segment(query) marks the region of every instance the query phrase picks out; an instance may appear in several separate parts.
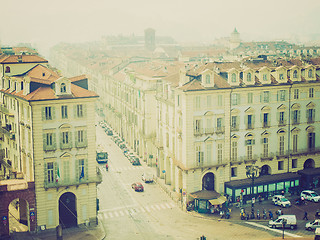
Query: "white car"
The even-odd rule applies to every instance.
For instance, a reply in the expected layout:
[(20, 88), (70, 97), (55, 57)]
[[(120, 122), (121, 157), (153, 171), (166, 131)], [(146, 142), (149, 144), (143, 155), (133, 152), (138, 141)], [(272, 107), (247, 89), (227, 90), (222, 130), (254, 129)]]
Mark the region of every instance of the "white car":
[(306, 200), (308, 200), (314, 202), (319, 202), (320, 200), (320, 196), (315, 191), (309, 190), (305, 190), (301, 192), (300, 197), (302, 197)]
[(142, 180), (146, 183), (152, 183), (154, 181), (153, 174), (147, 173), (143, 173), (142, 176)]
[(305, 229), (310, 231), (312, 230), (314, 230), (319, 227), (320, 227), (320, 220), (318, 219), (315, 220), (307, 223), (306, 222)]
[(291, 206), (291, 202), (282, 195), (274, 195), (272, 199), (273, 204), (277, 206), (280, 206), (286, 208), (284, 207), (289, 207)]

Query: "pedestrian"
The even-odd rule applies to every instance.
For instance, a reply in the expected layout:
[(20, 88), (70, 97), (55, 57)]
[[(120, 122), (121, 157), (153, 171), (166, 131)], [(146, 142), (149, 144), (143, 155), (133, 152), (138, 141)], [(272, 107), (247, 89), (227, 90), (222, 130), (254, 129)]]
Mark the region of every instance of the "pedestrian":
[(308, 220), (307, 215), (307, 211), (305, 211), (304, 215), (303, 220)]
[(106, 171), (108, 171), (108, 163), (106, 163)]

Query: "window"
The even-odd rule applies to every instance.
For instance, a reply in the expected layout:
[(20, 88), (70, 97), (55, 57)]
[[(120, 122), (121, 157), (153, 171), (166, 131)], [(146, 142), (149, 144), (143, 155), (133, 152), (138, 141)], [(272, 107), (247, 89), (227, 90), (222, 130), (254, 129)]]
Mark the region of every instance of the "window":
[(284, 168), (284, 162), (282, 161), (278, 161), (278, 170), (283, 170)]
[(200, 100), (200, 96), (196, 96), (195, 99), (195, 107), (196, 109), (200, 109), (200, 104), (201, 104)]
[(278, 92), (279, 96), (279, 100), (281, 101), (285, 101), (286, 100), (285, 97), (286, 94), (284, 93), (286, 93), (285, 90), (281, 90)]
[(81, 116), (82, 118), (84, 114), (83, 113), (83, 106), (84, 105), (81, 104), (77, 105), (77, 117), (81, 118)]
[(23, 82), (20, 83), (21, 86), (20, 87), (22, 91), (24, 88)]
[(231, 80), (233, 83), (236, 82), (236, 75), (237, 74), (233, 73), (231, 79)]
[(247, 115), (247, 129), (253, 129), (253, 115)]
[(268, 103), (269, 101), (269, 91), (264, 91), (263, 94), (263, 101), (264, 103)]
[(309, 98), (313, 98), (314, 96), (314, 88), (309, 88)]
[(232, 141), (231, 155), (231, 159), (232, 161), (236, 161), (237, 159), (237, 143), (236, 141)]
[(263, 113), (263, 127), (269, 127), (269, 113)]
[(297, 168), (297, 159), (292, 159), (292, 168)]
[(284, 136), (280, 136), (279, 139), (279, 153), (281, 156), (284, 155)]
[(52, 146), (53, 144), (53, 134), (51, 133), (47, 133), (46, 136), (46, 145), (48, 146)]
[(61, 93), (66, 93), (66, 84), (65, 83), (61, 83), (60, 89)]
[(299, 99), (299, 89), (294, 89), (294, 99)]
[(200, 146), (197, 146), (196, 149), (196, 162), (197, 166), (202, 166), (203, 164), (203, 152), (201, 150)]
[(237, 167), (232, 167), (231, 170), (231, 177), (237, 177)]
[(263, 74), (263, 80), (266, 81), (268, 80), (267, 74)]
[(279, 79), (282, 80), (284, 79), (284, 75), (282, 74), (283, 73), (279, 74)]
[(315, 147), (315, 133), (308, 133), (308, 148), (309, 150), (313, 150)]
[(83, 130), (79, 130), (78, 132), (77, 130), (77, 142), (81, 142), (80, 143), (84, 142), (84, 131)]
[(220, 129), (222, 128), (222, 118), (217, 118), (217, 128)]
[(232, 116), (231, 119), (231, 126), (232, 130), (236, 130), (238, 126), (237, 123), (237, 116)]
[(211, 100), (211, 96), (207, 96), (207, 107), (211, 107), (212, 105)]
[(45, 107), (45, 119), (48, 120), (52, 120), (52, 108), (50, 107)]
[(65, 144), (69, 144), (69, 132), (62, 132), (62, 143)]
[(295, 70), (293, 74), (293, 78), (295, 78), (295, 80), (298, 76), (297, 70)]
[(293, 124), (299, 124), (300, 116), (300, 110), (294, 110), (293, 113)]
[(206, 84), (210, 84), (211, 80), (210, 82), (210, 75), (206, 75)]
[(222, 95), (218, 95), (218, 106), (222, 106), (223, 105), (222, 100)]
[(6, 66), (5, 73), (10, 73), (11, 71), (10, 67), (8, 66)]
[(54, 164), (53, 162), (49, 162), (48, 164), (47, 162), (47, 182), (49, 183), (53, 183), (55, 179), (54, 172)]
[[(180, 95), (177, 95), (177, 105), (180, 106)], [(137, 104), (136, 103), (136, 105), (137, 105)]]
[(79, 162), (79, 180), (84, 179), (85, 179), (86, 174), (85, 169), (85, 160), (83, 159), (78, 160)]
[(311, 69), (308, 71), (308, 77), (311, 78), (313, 77), (313, 73)]
[(67, 106), (61, 106), (61, 113), (62, 119), (67, 119), (68, 117)]
[(222, 145), (223, 144), (219, 143), (217, 145), (217, 154), (218, 164), (221, 164), (222, 162)]
[(246, 141), (246, 146), (247, 154), (247, 158), (248, 160), (252, 159), (253, 155), (253, 140), (251, 139), (247, 140)]
[(294, 134), (293, 137), (293, 145), (292, 150), (293, 152), (297, 152), (298, 139), (298, 135), (296, 134)]
[(251, 73), (248, 73), (247, 76), (247, 81), (250, 82), (251, 82)]
[(233, 93), (231, 96), (231, 101), (232, 105), (238, 105), (240, 102), (240, 95), (236, 93)]
[(197, 119), (199, 120), (195, 120), (195, 133), (201, 133), (201, 120)]
[(315, 109), (307, 109), (307, 119), (308, 123), (313, 123), (315, 118)]
[(285, 124), (284, 113), (282, 110), (280, 113), (279, 111), (279, 125), (284, 125)]
[(212, 159), (212, 144), (210, 143), (209, 142), (206, 146), (206, 158), (207, 164), (211, 163)]
[(251, 103), (253, 103), (253, 93), (248, 93), (247, 97), (248, 95), (248, 101), (249, 105)]
[(269, 138), (263, 138), (263, 157), (268, 157), (269, 153), (268, 148), (269, 150), (268, 139)]

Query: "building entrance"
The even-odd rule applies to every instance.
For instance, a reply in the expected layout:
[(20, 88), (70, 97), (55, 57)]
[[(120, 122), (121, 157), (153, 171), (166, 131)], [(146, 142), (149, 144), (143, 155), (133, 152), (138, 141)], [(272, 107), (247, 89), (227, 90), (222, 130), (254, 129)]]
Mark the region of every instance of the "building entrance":
[(10, 202), (8, 209), (9, 229), (10, 234), (11, 233), (16, 232), (26, 232), (29, 230), (28, 211), (29, 213), (28, 206), (28, 202), (25, 200), (20, 198), (16, 198)]
[(67, 228), (77, 226), (77, 218), (76, 201), (76, 197), (73, 193), (69, 192), (62, 194), (59, 200), (59, 222), (62, 226), (63, 228)]
[(209, 173), (205, 174), (202, 180), (202, 190), (205, 190), (214, 191), (214, 174), (212, 173)]

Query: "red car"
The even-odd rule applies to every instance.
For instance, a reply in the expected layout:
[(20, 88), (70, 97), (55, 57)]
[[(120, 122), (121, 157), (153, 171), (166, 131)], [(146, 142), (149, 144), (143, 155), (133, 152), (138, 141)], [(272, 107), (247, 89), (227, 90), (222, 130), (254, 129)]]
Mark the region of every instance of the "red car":
[(144, 188), (142, 184), (138, 182), (137, 183), (133, 183), (131, 186), (135, 191), (139, 191), (143, 192), (144, 190)]

